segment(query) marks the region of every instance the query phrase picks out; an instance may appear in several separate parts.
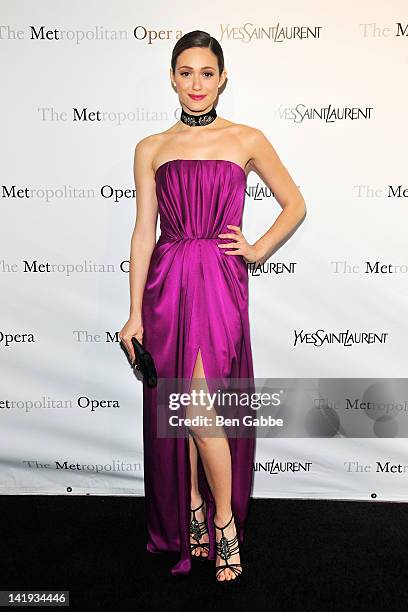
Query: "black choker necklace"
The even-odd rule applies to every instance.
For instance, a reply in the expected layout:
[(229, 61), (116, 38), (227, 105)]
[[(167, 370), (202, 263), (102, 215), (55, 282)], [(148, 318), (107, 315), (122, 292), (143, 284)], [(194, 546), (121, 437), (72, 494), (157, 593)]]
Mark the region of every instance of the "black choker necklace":
[(185, 112), (183, 108), (181, 113), (180, 120), (186, 124), (192, 126), (199, 126), (206, 125), (214, 121), (217, 115), (214, 105), (209, 112), (198, 115), (192, 115)]

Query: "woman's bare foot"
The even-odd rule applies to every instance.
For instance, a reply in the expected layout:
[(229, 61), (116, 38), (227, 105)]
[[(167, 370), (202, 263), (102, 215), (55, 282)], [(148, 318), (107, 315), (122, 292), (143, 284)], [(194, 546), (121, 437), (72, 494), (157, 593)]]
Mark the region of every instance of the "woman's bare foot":
[[(225, 565), (225, 570), (216, 569), (216, 577), (217, 581), (231, 580), (235, 580), (242, 571), (242, 565), (235, 565), (233, 569), (227, 569), (226, 559), (229, 565), (234, 564), (240, 564), (239, 543), (234, 519), (231, 515), (225, 516), (215, 515), (214, 522), (217, 528), (215, 529), (216, 541), (220, 546), (217, 546), (216, 565), (217, 569)], [(221, 541), (222, 536), (229, 541), (228, 545), (225, 540)], [(223, 527), (227, 526), (222, 530), (217, 527)]]

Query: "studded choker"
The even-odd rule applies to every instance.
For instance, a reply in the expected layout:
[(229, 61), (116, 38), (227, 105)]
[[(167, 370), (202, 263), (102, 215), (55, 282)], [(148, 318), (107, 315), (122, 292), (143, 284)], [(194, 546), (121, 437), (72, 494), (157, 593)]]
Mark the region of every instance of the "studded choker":
[(217, 115), (214, 105), (209, 112), (204, 113), (200, 115), (193, 115), (185, 112), (183, 108), (181, 113), (180, 120), (186, 124), (192, 126), (199, 126), (206, 125), (214, 121)]

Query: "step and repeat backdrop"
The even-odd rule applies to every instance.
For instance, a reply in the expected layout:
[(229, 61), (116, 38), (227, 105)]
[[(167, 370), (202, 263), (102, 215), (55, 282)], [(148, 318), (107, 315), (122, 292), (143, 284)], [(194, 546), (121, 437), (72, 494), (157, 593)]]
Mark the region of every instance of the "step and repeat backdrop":
[[(273, 427), (257, 440), (253, 497), (407, 501), (408, 495), (407, 394), (405, 390), (408, 336), (407, 297), (408, 260), (407, 102), (408, 16), (405, 1), (271, 2), (207, 2), (204, 11), (192, 10), (186, 2), (98, 1), (0, 1), (0, 53), (2, 68), (1, 158), (0, 493), (143, 495), (142, 383), (134, 376), (117, 337), (129, 314), (129, 244), (135, 221), (134, 147), (142, 137), (165, 130), (178, 119), (181, 110), (169, 78), (171, 51), (180, 36), (199, 28), (218, 39), (224, 51), (228, 82), (216, 105), (219, 116), (263, 129), (305, 197), (308, 214), (302, 225), (261, 268), (249, 270), (251, 339), (256, 380), (264, 387), (305, 382), (314, 389), (308, 404), (301, 392), (296, 399), (304, 432), (280, 432)], [(269, 187), (252, 171), (247, 180), (243, 226), (244, 236), (252, 243), (267, 231), (282, 210)]]

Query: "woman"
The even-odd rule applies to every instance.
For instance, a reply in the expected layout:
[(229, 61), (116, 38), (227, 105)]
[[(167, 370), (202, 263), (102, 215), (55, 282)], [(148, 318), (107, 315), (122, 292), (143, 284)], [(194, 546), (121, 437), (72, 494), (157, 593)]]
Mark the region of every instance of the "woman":
[[(163, 132), (143, 138), (135, 147), (134, 172), (137, 200), (137, 216), (131, 242), (130, 265), (130, 317), (119, 334), (133, 362), (135, 356), (130, 338), (136, 337), (153, 356), (159, 379), (188, 379), (190, 389), (209, 388), (215, 379), (243, 378), (254, 381), (248, 317), (248, 280), (247, 263), (263, 263), (304, 217), (306, 208), (302, 196), (271, 144), (259, 129), (235, 123), (218, 116), (214, 104), (226, 79), (223, 53), (218, 41), (205, 32), (193, 31), (183, 36), (174, 47), (169, 76), (182, 108), (180, 120)], [(163, 414), (158, 406), (157, 388), (151, 389), (144, 385), (144, 458), (148, 540), (147, 548), (150, 552), (179, 551), (180, 559), (171, 571), (174, 575), (190, 572), (192, 556), (215, 560), (218, 582), (236, 581), (243, 571), (238, 546), (242, 544), (251, 490), (254, 453), (254, 436), (228, 438), (223, 427), (221, 436), (197, 426), (190, 426), (186, 437), (159, 437), (157, 431), (157, 418)], [(273, 192), (283, 210), (270, 229), (253, 244), (248, 243), (240, 228), (242, 219), (247, 173), (255, 170)], [(161, 235), (156, 244), (156, 224), (159, 211)]]

